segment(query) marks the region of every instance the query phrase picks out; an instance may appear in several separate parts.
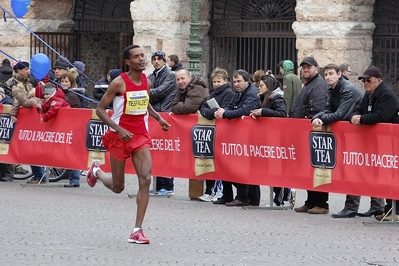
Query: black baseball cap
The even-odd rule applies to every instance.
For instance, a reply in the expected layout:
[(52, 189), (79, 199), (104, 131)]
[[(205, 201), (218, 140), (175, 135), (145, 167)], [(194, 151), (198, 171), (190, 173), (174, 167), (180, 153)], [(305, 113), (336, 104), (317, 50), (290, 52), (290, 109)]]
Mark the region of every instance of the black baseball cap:
[(380, 70), (376, 67), (375, 66), (371, 66), (367, 68), (362, 75), (358, 77), (359, 80), (371, 78), (370, 77), (382, 78), (382, 74)]
[(305, 57), (302, 61), (300, 65), (301, 67), (304, 64), (309, 64), (307, 65), (318, 67), (318, 64), (316, 60), (312, 57)]

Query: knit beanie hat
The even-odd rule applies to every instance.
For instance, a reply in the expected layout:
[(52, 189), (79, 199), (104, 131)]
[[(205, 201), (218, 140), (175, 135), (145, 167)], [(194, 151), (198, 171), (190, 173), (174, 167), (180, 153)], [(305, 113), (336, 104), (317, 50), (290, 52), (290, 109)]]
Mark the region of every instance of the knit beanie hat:
[(79, 70), (79, 73), (83, 73), (85, 69), (85, 64), (83, 62), (79, 61), (74, 61), (72, 64), (75, 68)]
[(157, 56), (165, 62), (166, 62), (166, 56), (164, 52), (159, 50), (158, 50), (154, 52), (153, 52), (151, 56), (151, 60), (156, 56)]

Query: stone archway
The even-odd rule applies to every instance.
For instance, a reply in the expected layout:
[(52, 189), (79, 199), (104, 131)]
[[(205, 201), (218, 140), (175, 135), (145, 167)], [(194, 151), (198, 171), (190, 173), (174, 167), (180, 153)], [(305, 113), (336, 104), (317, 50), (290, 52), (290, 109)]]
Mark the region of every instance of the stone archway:
[[(37, 27), (35, 33), (46, 43), (56, 51), (70, 61), (80, 60), (86, 64), (85, 75), (92, 80), (85, 83), (89, 92), (94, 86), (94, 82), (105, 76), (108, 71), (113, 68), (125, 68), (122, 58), (122, 49), (133, 42), (134, 30), (130, 10), (130, 6), (131, 0), (69, 0), (69, 2), (57, 3), (61, 1), (56, 1), (53, 6), (48, 7), (48, 4), (37, 1), (34, 5), (32, 12), (36, 19), (44, 19), (43, 13), (54, 15), (49, 17), (53, 22), (51, 27)], [(42, 42), (33, 36), (30, 37), (30, 53), (32, 57), (34, 53), (42, 52), (48, 55), (52, 63), (58, 58), (57, 54), (48, 49), (47, 45)], [(47, 8), (46, 12), (40, 12), (45, 8)]]
[(86, 70), (90, 77), (95, 77), (99, 78), (104, 75), (112, 68), (119, 68), (123, 69), (126, 67), (121, 56), (123, 48), (129, 44), (132, 44), (134, 34), (132, 17), (131, 19), (130, 6), (131, 0), (75, 0), (74, 15), (73, 19), (74, 23), (73, 32), (77, 33), (81, 33), (81, 43), (80, 48), (81, 60), (89, 66)]

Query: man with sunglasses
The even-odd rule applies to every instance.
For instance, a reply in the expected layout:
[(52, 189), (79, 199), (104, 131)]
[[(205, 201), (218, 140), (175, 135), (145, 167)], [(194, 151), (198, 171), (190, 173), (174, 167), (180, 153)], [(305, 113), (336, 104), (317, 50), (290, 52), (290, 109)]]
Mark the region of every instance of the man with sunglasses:
[(399, 118), (398, 114), (399, 108), (399, 103), (391, 88), (388, 87), (382, 80), (382, 75), (380, 70), (374, 66), (369, 66), (359, 78), (364, 84), (365, 94), (360, 103), (356, 107), (353, 114), (351, 116), (350, 121), (354, 126), (367, 125), (372, 125), (378, 123), (399, 123)]
[[(377, 123), (399, 123), (399, 118), (398, 114), (399, 108), (399, 102), (391, 88), (390, 88), (383, 82), (381, 70), (374, 66), (369, 66), (359, 78), (364, 84), (365, 92), (366, 92), (360, 103), (356, 107), (350, 118), (350, 122), (355, 126), (369, 125), (373, 125)], [(370, 210), (362, 214), (358, 214), (358, 216), (375, 216), (377, 220), (392, 221), (392, 216), (390, 215), (386, 217), (381, 212), (370, 208)], [(389, 213), (392, 206), (392, 199), (386, 199), (385, 213)], [(396, 213), (399, 213), (399, 203), (396, 206)], [(398, 216), (394, 217), (397, 221)]]

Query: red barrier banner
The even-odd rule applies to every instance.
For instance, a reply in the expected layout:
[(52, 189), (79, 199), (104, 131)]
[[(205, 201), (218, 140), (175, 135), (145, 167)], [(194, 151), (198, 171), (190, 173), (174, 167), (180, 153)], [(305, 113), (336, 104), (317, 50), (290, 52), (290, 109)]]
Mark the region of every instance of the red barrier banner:
[[(169, 176), (196, 179), (219, 179), (243, 183), (296, 188), (321, 191), (399, 199), (398, 168), (399, 141), (396, 137), (399, 132), (399, 125), (381, 124), (370, 126), (355, 127), (348, 122), (333, 123), (327, 132), (313, 131), (310, 120), (285, 118), (257, 118), (246, 117), (230, 120), (209, 121), (198, 115), (179, 115), (162, 113), (163, 117), (172, 125), (168, 132), (163, 132), (155, 119), (149, 118), (149, 130), (152, 140), (151, 150), (153, 161), (152, 175)], [(90, 109), (60, 109), (56, 118), (46, 123), (40, 123), (40, 116), (35, 108), (29, 109), (21, 108), (18, 116), (19, 122), (15, 124), (6, 113), (0, 114), (0, 161), (4, 162), (51, 166), (72, 169), (86, 169), (93, 159), (99, 159), (102, 163), (102, 169), (109, 171), (109, 155), (102, 146), (101, 136), (108, 129)], [(127, 173), (135, 173), (130, 160), (127, 164)]]

